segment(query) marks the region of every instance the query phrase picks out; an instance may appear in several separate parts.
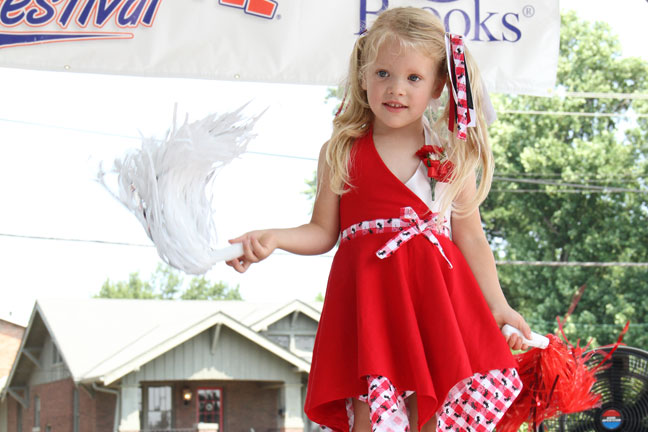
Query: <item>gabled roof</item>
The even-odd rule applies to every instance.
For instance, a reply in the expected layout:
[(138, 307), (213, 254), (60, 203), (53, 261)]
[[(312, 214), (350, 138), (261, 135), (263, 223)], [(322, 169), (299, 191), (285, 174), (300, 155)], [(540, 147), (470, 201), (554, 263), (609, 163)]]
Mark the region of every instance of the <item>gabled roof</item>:
[(28, 322), (28, 317), (18, 315), (11, 312), (5, 311), (0, 311), (0, 320), (1, 320), (19, 327), (25, 328)]
[[(41, 339), (45, 328), (54, 341), (75, 382), (87, 382), (100, 381), (106, 384), (113, 382), (146, 363), (217, 324), (224, 325), (295, 366), (298, 370), (309, 372), (310, 363), (252, 330), (252, 325), (273, 315), (279, 310), (284, 310), (287, 305), (280, 303), (257, 303), (241, 301), (188, 301), (97, 299), (48, 299), (37, 301), (19, 353), (9, 378), (10, 384), (24, 347), (32, 332)], [(307, 313), (312, 315), (314, 308), (303, 303), (300, 308), (313, 309)]]
[(299, 312), (313, 319), (314, 321), (319, 322), (322, 304), (321, 302), (306, 303), (300, 300), (293, 300), (293, 301), (273, 311), (252, 324), (251, 327), (254, 331), (265, 331), (272, 324), (278, 321), (286, 316), (295, 312)]

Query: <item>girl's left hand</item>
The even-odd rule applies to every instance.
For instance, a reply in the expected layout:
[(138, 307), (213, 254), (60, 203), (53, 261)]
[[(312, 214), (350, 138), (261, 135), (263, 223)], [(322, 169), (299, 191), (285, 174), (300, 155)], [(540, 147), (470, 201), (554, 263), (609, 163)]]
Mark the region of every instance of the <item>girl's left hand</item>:
[[(521, 315), (507, 304), (503, 307), (492, 312), (498, 326), (502, 328), (506, 323), (520, 330), (527, 339), (531, 339), (531, 330), (529, 326)], [(526, 350), (530, 347), (522, 341), (524, 340), (519, 335), (513, 334), (507, 338), (507, 340), (509, 347), (514, 350)]]

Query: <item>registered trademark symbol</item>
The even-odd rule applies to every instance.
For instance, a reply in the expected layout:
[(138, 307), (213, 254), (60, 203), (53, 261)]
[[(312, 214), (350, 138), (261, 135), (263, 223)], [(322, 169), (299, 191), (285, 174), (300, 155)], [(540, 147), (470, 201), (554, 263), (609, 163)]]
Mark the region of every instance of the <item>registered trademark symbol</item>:
[(282, 19), (282, 15), (281, 14), (277, 14), (276, 17), (277, 20), (281, 20)]
[(524, 16), (529, 18), (534, 16), (535, 12), (535, 8), (531, 5), (527, 5), (523, 7), (522, 12)]

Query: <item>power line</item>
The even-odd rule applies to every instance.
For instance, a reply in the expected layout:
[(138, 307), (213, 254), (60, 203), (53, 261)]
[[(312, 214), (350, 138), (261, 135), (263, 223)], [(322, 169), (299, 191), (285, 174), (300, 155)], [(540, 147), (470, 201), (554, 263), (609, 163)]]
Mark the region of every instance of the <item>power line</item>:
[[(617, 191), (595, 190), (573, 189), (547, 190), (539, 189), (491, 189), (490, 192), (497, 193), (516, 193), (535, 194), (533, 193), (542, 194), (581, 194), (604, 193), (630, 193), (630, 191), (624, 192)], [(633, 193), (641, 193), (643, 194), (648, 193), (648, 191), (636, 191)]]
[[(4, 118), (0, 118), (0, 121), (10, 123), (56, 129), (82, 133), (120, 138), (132, 140), (142, 140), (142, 136), (127, 135), (109, 132), (99, 131), (88, 129), (76, 128), (49, 124)], [(248, 151), (243, 154), (252, 154), (264, 156), (286, 158), (296, 159), (301, 160), (316, 161), (319, 159), (315, 157), (300, 156), (296, 155), (282, 154), (263, 152)], [(566, 114), (561, 112), (539, 111), (533, 111), (501, 110), (500, 113), (531, 114), (546, 114), (559, 115)], [(574, 113), (577, 114), (607, 114), (605, 113)], [(521, 175), (527, 175), (530, 173), (514, 173)], [(617, 114), (611, 114), (608, 116), (617, 116)], [(639, 116), (648, 117), (648, 114)], [(550, 173), (550, 175), (560, 175), (558, 174)]]
[(523, 179), (508, 177), (494, 176), (492, 180), (516, 183), (521, 183), (545, 185), (564, 187), (569, 187), (588, 191), (611, 192), (619, 192), (642, 193), (648, 193), (648, 190), (633, 189), (613, 187), (606, 186), (586, 185), (575, 183), (568, 183), (537, 179)]
[[(606, 327), (623, 328), (623, 325), (616, 324), (602, 323), (579, 323), (570, 321), (570, 322), (564, 324), (564, 327), (572, 326), (579, 327)], [(556, 322), (554, 321), (527, 319), (526, 321), (532, 326), (544, 324), (552, 324), (555, 326), (557, 326)], [(629, 327), (644, 327), (648, 326), (648, 323), (639, 323), (631, 322)]]
[(558, 267), (648, 267), (648, 262), (573, 262), (551, 261), (526, 261), (504, 260), (502, 261), (496, 261), (496, 265), (508, 265), (531, 266)]
[[(634, 183), (648, 178), (642, 173), (589, 173), (569, 172), (570, 176), (576, 175), (580, 178), (574, 180), (579, 182), (579, 184), (600, 183), (610, 183), (614, 182), (619, 183)], [(531, 178), (538, 180), (554, 180), (552, 181), (562, 180), (564, 174), (559, 172), (545, 173), (537, 173), (530, 172), (526, 173), (514, 172), (498, 172), (496, 176), (502, 177)]]
[(563, 96), (576, 98), (607, 99), (634, 100), (648, 100), (648, 94), (640, 93), (625, 93), (605, 92), (607, 93), (599, 92), (556, 92), (555, 94), (558, 96)]
[(558, 111), (523, 110), (498, 110), (497, 114), (512, 114), (535, 115), (565, 116), (595, 117), (602, 117), (641, 118), (648, 118), (648, 114), (640, 114), (634, 113), (630, 114), (626, 113), (604, 113), (582, 112)]
[(243, 154), (251, 154), (264, 156), (295, 159), (302, 160), (314, 161), (317, 162), (318, 160), (317, 158), (302, 156), (291, 155), (281, 154), (270, 153), (264, 152), (247, 151)]
[[(597, 178), (583, 179), (587, 180), (606, 181), (602, 178), (629, 178), (633, 179), (644, 178), (637, 175), (638, 174), (622, 173), (581, 173), (584, 175), (593, 175)], [(526, 172), (506, 172), (505, 175), (510, 176), (515, 176), (530, 177), (532, 176), (539, 177), (543, 176), (548, 177), (560, 177), (564, 174), (560, 173), (548, 173)], [(580, 173), (573, 173), (576, 174), (582, 174)]]
[[(2, 118), (0, 118), (0, 121), (25, 125), (49, 128), (82, 133), (105, 136), (134, 140), (140, 140), (144, 137), (105, 132), (87, 129), (67, 127), (42, 123), (32, 122)], [(317, 161), (317, 158), (302, 156), (283, 154), (279, 154), (263, 152), (247, 151), (243, 154), (252, 154), (264, 156), (286, 158), (302, 160)]]
[[(648, 262), (572, 262), (550, 261), (506, 261), (501, 260), (496, 262), (497, 265), (515, 265), (538, 266), (560, 267), (564, 266), (577, 267), (648, 267)], [(149, 248), (156, 247), (152, 244), (141, 244), (125, 242), (119, 242), (91, 239), (82, 239), (25, 235), (4, 233), (0, 233), (0, 236), (5, 237), (36, 240), (59, 241), (82, 243), (90, 243), (112, 245), (135, 247), (145, 247)], [(282, 251), (277, 251), (274, 255), (291, 256), (296, 255)], [(335, 255), (329, 254), (320, 254), (315, 256), (327, 258), (331, 258)]]
[(72, 242), (81, 243), (91, 243), (111, 245), (125, 246), (138, 247), (145, 247), (150, 248), (155, 246), (151, 244), (141, 244), (125, 242), (118, 242), (102, 240), (90, 239), (63, 238), (57, 237), (36, 236), (30, 235), (25, 235), (4, 233), (0, 233), (0, 236), (4, 237), (8, 237), (24, 239), (40, 240), (57, 241)]
[[(141, 140), (142, 137), (85, 129), (67, 127), (42, 123), (10, 119), (0, 117), (0, 121), (33, 126), (43, 127), (76, 132), (134, 140)], [(495, 180), (505, 180), (515, 182), (542, 184), (550, 184), (558, 186), (569, 186), (577, 188), (590, 189), (599, 189), (605, 193), (648, 193), (646, 191), (603, 186), (589, 186), (580, 184), (566, 183), (548, 183), (543, 179), (534, 179), (524, 180), (507, 177), (497, 177), (496, 175)], [(310, 161), (318, 161), (316, 157), (301, 156), (295, 155), (264, 152), (248, 151), (242, 156), (249, 155), (254, 155)], [(523, 192), (536, 193), (545, 193), (544, 191), (530, 190), (519, 190), (493, 189), (492, 192), (502, 192), (519, 193)], [(507, 175), (520, 175), (529, 176), (534, 174), (530, 173), (511, 173)], [(558, 176), (561, 174), (553, 173), (549, 173), (545, 174), (536, 173), (535, 175)], [(563, 190), (559, 193), (580, 193), (579, 191), (567, 190)], [(519, 111), (519, 113), (534, 113), (531, 111)], [(501, 111), (513, 113), (515, 111)], [(591, 181), (589, 178), (583, 181)]]
[(141, 140), (142, 137), (124, 135), (110, 132), (106, 132), (87, 129), (75, 128), (63, 126), (47, 124), (43, 123), (33, 122), (12, 119), (0, 118), (0, 121), (10, 123), (48, 128), (90, 134), (114, 137), (120, 138), (137, 140)]

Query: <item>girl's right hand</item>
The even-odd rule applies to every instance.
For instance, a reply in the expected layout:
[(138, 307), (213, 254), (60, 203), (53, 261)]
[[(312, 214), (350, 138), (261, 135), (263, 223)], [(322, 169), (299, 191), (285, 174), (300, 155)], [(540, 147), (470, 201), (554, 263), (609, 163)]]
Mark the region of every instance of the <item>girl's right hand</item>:
[(229, 240), (230, 244), (239, 243), (243, 243), (243, 255), (232, 260), (226, 261), (226, 264), (232, 267), (240, 273), (245, 272), (252, 263), (258, 262), (268, 257), (276, 248), (276, 240), (271, 230), (261, 230), (257, 231), (252, 231), (234, 239)]

